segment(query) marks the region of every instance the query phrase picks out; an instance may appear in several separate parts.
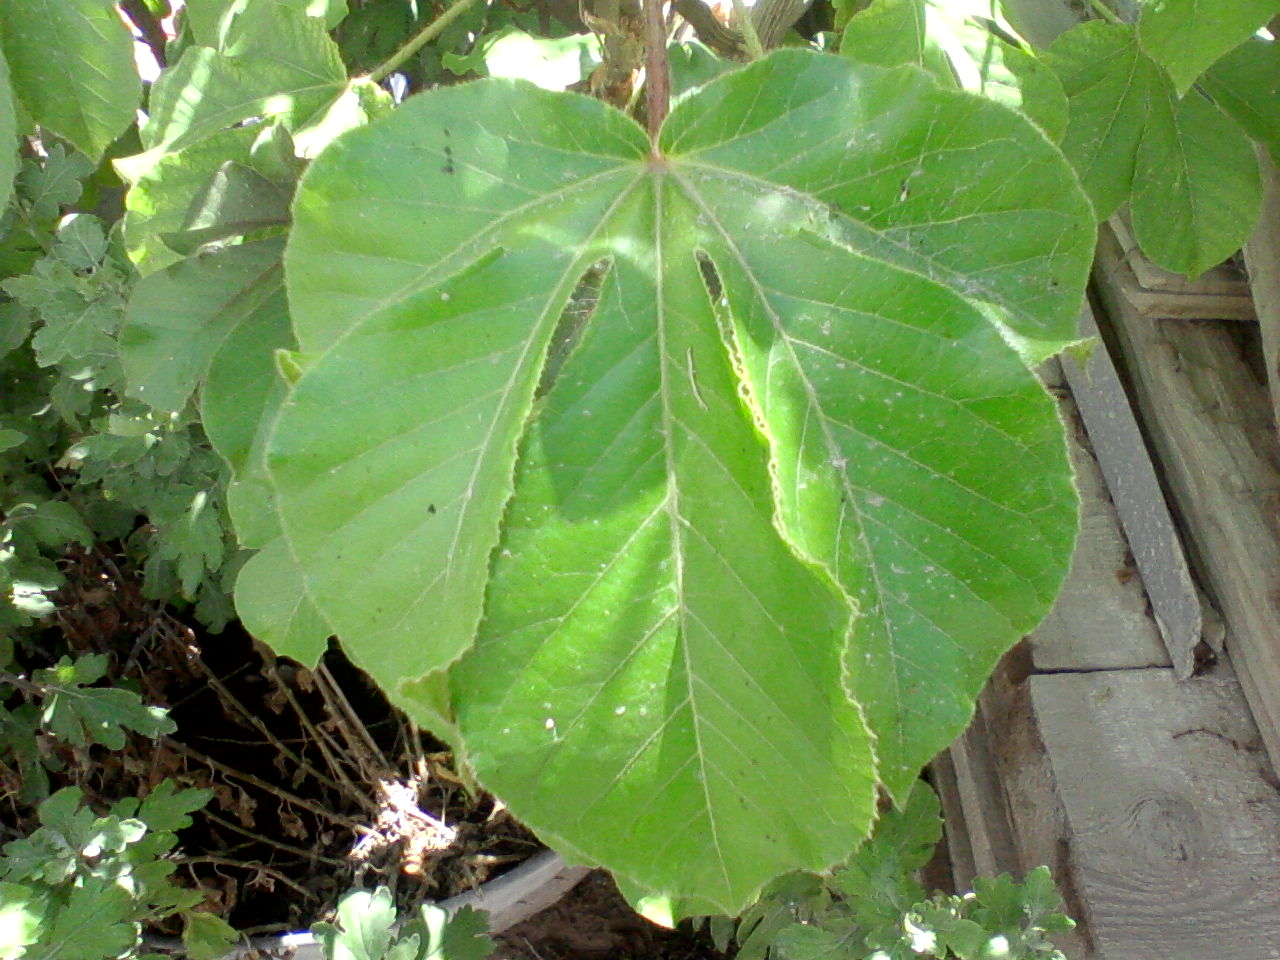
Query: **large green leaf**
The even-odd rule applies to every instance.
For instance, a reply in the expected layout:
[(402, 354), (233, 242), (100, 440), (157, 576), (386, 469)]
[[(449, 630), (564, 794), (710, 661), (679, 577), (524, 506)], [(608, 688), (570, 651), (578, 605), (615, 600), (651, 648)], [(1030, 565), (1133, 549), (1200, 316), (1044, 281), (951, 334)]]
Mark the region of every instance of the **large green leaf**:
[(1267, 146), (1273, 159), (1280, 158), (1280, 44), (1260, 38), (1251, 38), (1218, 61), (1199, 81), (1200, 87), (1252, 137)]
[(1247, 39), (1280, 11), (1280, 0), (1137, 0), (1142, 9), (1137, 34), (1144, 50), (1168, 72), (1175, 82), (1179, 95), (1184, 94), (1199, 75), (1226, 53)]
[(1176, 100), (1171, 93), (1155, 102), (1138, 153), (1131, 209), (1135, 236), (1146, 255), (1167, 269), (1194, 277), (1231, 256), (1249, 238), (1261, 210), (1262, 188), (1255, 151), (1249, 137), (1227, 116), (1195, 90)]
[(282, 286), (280, 272), (281, 240), (270, 240), (233, 247), (187, 259), (141, 280), (133, 291), (119, 339), (121, 357), (128, 380), (128, 392), (159, 410), (172, 413), (180, 412), (204, 378), (215, 353), (240, 324), (257, 317), (266, 301), (279, 296)]
[(274, 371), (274, 350), (295, 346), (289, 323), (280, 259), (284, 243), (277, 238), (225, 248), (190, 258), (145, 278), (135, 286), (119, 341), (130, 393), (163, 411), (180, 412), (194, 392), (200, 395), (202, 420), (211, 442), (232, 468), (233, 478), (226, 499), (241, 545), (260, 548), (280, 536), (265, 467), (264, 450), (265, 434), (283, 397), (284, 386)]
[(1065, 127), (1067, 116), (1066, 97), (1056, 76), (1041, 61), (1003, 39), (996, 29), (1008, 26), (993, 21), (993, 4), (977, 0), (878, 0), (849, 19), (842, 36), (840, 52), (854, 60), (888, 66), (911, 63), (926, 69), (945, 86), (958, 86), (1026, 112), (1052, 139), (1059, 139)]
[[(1003, 334), (1052, 346), (1071, 338), (1091, 250), (1091, 214), (1060, 154), (1022, 117), (980, 98), (942, 91), (915, 69), (888, 70), (787, 50), (713, 82), (678, 104), (664, 128), (658, 159), (635, 123), (597, 102), (498, 80), (435, 91), (338, 140), (315, 161), (299, 189), (285, 268), (302, 369), (279, 412), (267, 454), (286, 542), (308, 596), (354, 658), (412, 710), (416, 680), (450, 665), (457, 718), (478, 775), (538, 831), (571, 855), (605, 863), (634, 884), (706, 910), (735, 913), (771, 875), (794, 868), (823, 869), (849, 853), (873, 818), (876, 776), (901, 795), (918, 767), (960, 730), (993, 660), (1043, 615), (1065, 571), (1076, 522), (1065, 448), (1054, 409)], [(879, 771), (853, 690), (881, 742)]]
[(33, 120), (67, 140), (96, 161), (134, 119), (142, 88), (133, 60), (133, 39), (109, 0), (0, 0), (0, 39), (17, 97)]
[(251, 120), (283, 119), (294, 130), (317, 118), (346, 90), (347, 76), (336, 46), (326, 33), (322, 22), (283, 5), (270, 3), (249, 6), (243, 15), (233, 18), (218, 47), (196, 46), (186, 48), (177, 64), (165, 71), (152, 88), (149, 119), (142, 131), (144, 147), (152, 154), (173, 152), (209, 136)]
[(1061, 148), (1076, 170), (1100, 220), (1108, 218), (1127, 199), (1133, 184), (1137, 151), (1153, 105), (1172, 95), (1170, 84), (1157, 65), (1140, 50), (1133, 28), (1093, 20), (1064, 34), (1054, 42), (1044, 57), (1060, 78), (1069, 101), (1069, 117)]
[(18, 170), (17, 139), (17, 125), (13, 90), (11, 86), (8, 65), (0, 52), (0, 205), (6, 206), (13, 190), (14, 179)]

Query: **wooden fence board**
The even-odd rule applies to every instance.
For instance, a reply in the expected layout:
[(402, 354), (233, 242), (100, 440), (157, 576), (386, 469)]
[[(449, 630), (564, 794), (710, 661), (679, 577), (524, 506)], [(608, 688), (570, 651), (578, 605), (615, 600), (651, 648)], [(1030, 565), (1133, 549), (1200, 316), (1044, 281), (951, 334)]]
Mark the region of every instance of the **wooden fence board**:
[(1228, 648), (1273, 763), (1280, 760), (1280, 441), (1271, 423), (1269, 399), (1246, 360), (1228, 324), (1159, 322), (1140, 316), (1117, 288), (1118, 252), (1103, 229), (1095, 275), (1096, 285), (1131, 382), (1134, 398), (1174, 504), (1225, 623)]
[[(1112, 270), (1112, 282), (1131, 308), (1141, 316), (1164, 319), (1209, 319), (1249, 321), (1256, 318), (1243, 276), (1239, 276), (1240, 292), (1224, 292), (1237, 286), (1222, 280), (1216, 271), (1234, 272), (1227, 266), (1218, 267), (1194, 283), (1186, 284), (1179, 290), (1176, 285), (1149, 287), (1135, 274), (1134, 265), (1141, 265), (1145, 274), (1158, 270), (1143, 257), (1122, 220), (1114, 217), (1102, 229), (1103, 234), (1113, 230), (1111, 241), (1120, 254)], [(1176, 279), (1177, 275), (1167, 275)]]
[[(1068, 433), (1069, 447), (1081, 500), (1081, 524), (1070, 573), (1050, 613), (1029, 639), (1035, 668), (1042, 671), (1072, 669), (1076, 670), (1167, 665), (1171, 662), (1154, 623), (1147, 615), (1148, 600), (1142, 584), (1147, 572), (1137, 570), (1098, 464), (1078, 399), (1063, 391), (1055, 391)], [(1051, 364), (1044, 373), (1052, 385), (1063, 370)]]
[(1030, 680), (1031, 697), (1069, 825), (1076, 878), (1088, 909), (1098, 956), (1106, 960), (1275, 960), (1280, 957), (1280, 794), (1238, 687), (1226, 667), (1190, 681), (1177, 682), (1169, 668), (1034, 676)]
[[(1203, 628), (1201, 602), (1155, 470), (1116, 369), (1104, 344), (1097, 344), (1083, 370), (1071, 356), (1063, 356), (1062, 365), (1114, 504), (1114, 510), (1142, 579), (1161, 636), (1178, 676), (1185, 679), (1194, 673), (1197, 646), (1201, 643)], [(1079, 327), (1082, 336), (1095, 337), (1099, 334), (1089, 306), (1084, 307)], [(1119, 626), (1116, 620), (1107, 618), (1099, 628), (1105, 631)], [(1078, 477), (1082, 485), (1095, 479), (1078, 467)], [(1113, 666), (1141, 666), (1134, 663), (1117, 663)]]

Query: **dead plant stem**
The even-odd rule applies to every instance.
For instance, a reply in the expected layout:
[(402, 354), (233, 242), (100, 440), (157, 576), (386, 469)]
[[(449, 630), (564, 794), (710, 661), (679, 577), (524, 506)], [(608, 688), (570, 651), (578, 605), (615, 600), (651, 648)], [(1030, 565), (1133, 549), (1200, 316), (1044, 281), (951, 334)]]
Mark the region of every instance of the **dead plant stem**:
[(170, 738), (166, 738), (165, 744), (195, 762), (205, 764), (227, 777), (241, 781), (261, 789), (290, 804), (310, 812), (335, 824), (358, 833), (368, 832), (366, 828), (350, 818), (333, 812), (323, 805), (298, 796), (249, 773), (237, 770)]
[(323, 855), (316, 852), (292, 845), (280, 840), (256, 833), (216, 814), (206, 809), (202, 815), (221, 826), (258, 842), (300, 857), (309, 863), (323, 863), (334, 867), (346, 868), (350, 866), (347, 861)]
[[(210, 687), (214, 690), (223, 703), (249, 723), (281, 754), (303, 771), (330, 788), (340, 793), (348, 793), (343, 785), (322, 772), (285, 745), (283, 741), (276, 737), (262, 720), (248, 709), (200, 658), (193, 659), (198, 669), (206, 678)], [(376, 807), (367, 795), (357, 791), (351, 794), (351, 798), (361, 802), (372, 812), (376, 812)], [(277, 689), (285, 690), (284, 685), (277, 679)]]

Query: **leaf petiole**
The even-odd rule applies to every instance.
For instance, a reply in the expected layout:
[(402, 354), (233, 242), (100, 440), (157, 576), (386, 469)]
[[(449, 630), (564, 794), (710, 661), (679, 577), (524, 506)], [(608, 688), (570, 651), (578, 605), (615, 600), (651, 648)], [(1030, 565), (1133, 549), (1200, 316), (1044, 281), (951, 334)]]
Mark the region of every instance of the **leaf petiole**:
[(1099, 17), (1109, 23), (1116, 24), (1121, 24), (1124, 22), (1119, 15), (1104, 3), (1103, 0), (1089, 0), (1090, 6)]
[(456, 0), (453, 4), (439, 16), (403, 45), (385, 61), (370, 73), (368, 79), (378, 84), (385, 79), (428, 43), (436, 38), (477, 0)]
[(744, 0), (733, 0), (734, 15), (752, 60), (760, 59), (766, 54), (761, 40), (752, 20), (750, 11), (746, 6)]

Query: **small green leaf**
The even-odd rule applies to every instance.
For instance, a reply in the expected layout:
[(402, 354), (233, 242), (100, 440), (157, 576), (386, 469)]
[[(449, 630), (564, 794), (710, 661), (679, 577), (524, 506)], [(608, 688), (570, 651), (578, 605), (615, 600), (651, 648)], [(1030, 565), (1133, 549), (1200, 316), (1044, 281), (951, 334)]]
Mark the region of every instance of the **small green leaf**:
[(1247, 135), (1228, 116), (1194, 90), (1178, 100), (1170, 92), (1154, 100), (1138, 153), (1131, 208), (1135, 236), (1145, 255), (1165, 269), (1195, 277), (1231, 256), (1251, 235), (1262, 204), (1262, 186), (1255, 151)]
[(182, 936), (183, 947), (189, 960), (215, 960), (227, 956), (241, 938), (239, 932), (222, 918), (214, 914), (203, 911), (188, 911), (183, 915), (184, 925)]
[(979, 0), (950, 0), (946, 4), (930, 0), (878, 0), (849, 19), (840, 48), (843, 56), (887, 66), (912, 63), (925, 69), (944, 87), (960, 87), (1026, 112), (1053, 139), (1059, 139), (1067, 123), (1066, 97), (1054, 73), (1038, 59), (1006, 41), (1008, 25), (991, 19), (995, 14), (990, 3)]
[(601, 62), (598, 38), (593, 34), (576, 34), (558, 38), (536, 37), (515, 28), (510, 28), (494, 39), (484, 55), (484, 64), (489, 76), (525, 79), (545, 89), (562, 90), (581, 81)]
[(316, 931), (331, 960), (382, 960), (394, 937), (395, 909), (389, 890), (380, 886), (375, 892), (357, 891), (347, 894), (338, 902), (336, 926), (326, 924), (318, 927)]
[(323, 22), (279, 3), (245, 5), (225, 29), (218, 47), (188, 46), (177, 63), (160, 76), (152, 87), (149, 120), (142, 130), (143, 145), (153, 159), (131, 158), (132, 169), (136, 172), (165, 153), (177, 151), (253, 118), (260, 120), (282, 119), (294, 130), (323, 113), (347, 86), (347, 74), (336, 47), (325, 30)]
[(849, 929), (849, 925), (836, 923), (820, 926), (796, 923), (790, 923), (780, 930), (773, 942), (773, 950), (770, 955), (783, 960), (840, 960), (863, 955), (854, 930)]
[(668, 48), (668, 58), (670, 67), (673, 103), (723, 73), (735, 68), (739, 64), (719, 57), (698, 41), (687, 41), (677, 44), (671, 44)]
[(114, 750), (122, 749), (126, 743), (124, 729), (132, 730), (152, 738), (173, 732), (176, 727), (161, 708), (144, 706), (137, 694), (118, 687), (91, 688), (85, 685), (99, 680), (105, 669), (105, 658), (97, 655), (87, 655), (73, 662), (65, 656), (55, 668), (34, 671), (33, 680), (46, 690), (42, 706), (41, 722), (51, 732), (72, 744), (100, 743)]
[(95, 162), (134, 119), (142, 88), (133, 59), (133, 38), (111, 3), (100, 0), (3, 0), (0, 4), (0, 38), (16, 97), (35, 121), (72, 143)]
[(1153, 105), (1173, 95), (1171, 86), (1156, 64), (1140, 50), (1132, 28), (1093, 20), (1072, 29), (1053, 42), (1044, 59), (1058, 75), (1068, 99), (1068, 123), (1061, 142), (1063, 151), (1077, 172), (1099, 220), (1107, 219), (1128, 198), (1135, 179), (1136, 155)]
[(1145, 52), (1163, 67), (1173, 79), (1179, 96), (1185, 94), (1195, 80), (1218, 59), (1251, 36), (1280, 11), (1280, 0), (1137, 0), (1142, 9), (1138, 27), (1138, 38)]
[(28, 533), (38, 544), (60, 550), (68, 543), (75, 542), (87, 548), (93, 547), (94, 535), (76, 509), (67, 502), (50, 500), (41, 503), (28, 510), (20, 509), (26, 505), (18, 505), (10, 510), (8, 519), (15, 527)]
[(82, 180), (93, 172), (94, 164), (80, 152), (67, 152), (63, 144), (54, 144), (42, 163), (31, 161), (24, 164), (18, 179), (18, 192), (30, 206), (31, 218), (39, 225), (52, 228), (53, 222), (61, 215), (63, 208), (75, 203), (82, 194)]
[(156, 786), (142, 801), (137, 816), (152, 831), (173, 833), (190, 825), (191, 819), (187, 814), (203, 808), (212, 797), (211, 791), (191, 789), (178, 790), (172, 780), (166, 779)]
[[(496, 949), (496, 944), (488, 935), (489, 928), (486, 913), (465, 905), (451, 916), (447, 916), (440, 908), (427, 904), (419, 908), (423, 920), (436, 934), (430, 942), (424, 960), (487, 960)], [(428, 914), (435, 912), (435, 922), (427, 921)]]
[(101, 960), (105, 957), (115, 957), (134, 946), (138, 938), (138, 927), (129, 920), (133, 898), (125, 887), (100, 877), (86, 877), (81, 884), (71, 888), (65, 903), (51, 906), (38, 944), (28, 948), (22, 960)]
[[(910, 64), (947, 71), (945, 59), (927, 43), (928, 0), (875, 0), (868, 7), (852, 16), (845, 27), (840, 46), (841, 55), (860, 61), (888, 67)], [(926, 62), (926, 52), (933, 60)]]
[(48, 891), (37, 886), (0, 881), (0, 960), (19, 960), (24, 954), (24, 948), (37, 942), (45, 923), (45, 915), (48, 908)]

